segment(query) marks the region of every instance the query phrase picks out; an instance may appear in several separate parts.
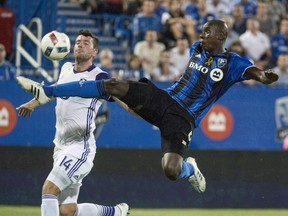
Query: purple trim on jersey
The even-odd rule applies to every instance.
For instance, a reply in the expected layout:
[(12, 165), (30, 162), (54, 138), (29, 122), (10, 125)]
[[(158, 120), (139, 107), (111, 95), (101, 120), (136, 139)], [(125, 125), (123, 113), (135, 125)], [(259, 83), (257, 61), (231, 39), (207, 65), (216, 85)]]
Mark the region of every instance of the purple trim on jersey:
[(108, 74), (108, 73), (103, 71), (103, 72), (100, 73), (96, 75), (96, 80), (109, 79), (111, 78), (110, 74)]
[(93, 98), (90, 105), (88, 109), (87, 116), (86, 128), (86, 132), (84, 138), (84, 148), (85, 150), (82, 155), (80, 159), (77, 160), (77, 161), (70, 170), (67, 175), (70, 179), (77, 170), (78, 170), (81, 165), (87, 161), (87, 157), (90, 152), (88, 141), (90, 137), (91, 128), (90, 126), (92, 121), (94, 121), (93, 117), (93, 113), (95, 109), (98, 100), (97, 98)]
[[(79, 72), (91, 72), (95, 67), (96, 69), (96, 65), (94, 64), (92, 64), (88, 69), (81, 71)], [(74, 67), (75, 64), (73, 64), (73, 72), (76, 73), (80, 73), (78, 72), (80, 71), (76, 71)]]
[(70, 179), (73, 175), (79, 168), (82, 164), (86, 162), (88, 153), (85, 153), (88, 151), (85, 151), (82, 155), (81, 159), (78, 159), (77, 161), (70, 170), (67, 175), (68, 175), (68, 176)]

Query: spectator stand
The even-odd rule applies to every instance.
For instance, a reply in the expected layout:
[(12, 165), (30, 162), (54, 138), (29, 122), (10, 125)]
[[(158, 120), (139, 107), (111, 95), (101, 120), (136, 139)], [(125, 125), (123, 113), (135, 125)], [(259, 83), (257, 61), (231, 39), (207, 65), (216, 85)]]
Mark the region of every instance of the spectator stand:
[[(59, 29), (69, 35), (73, 48), (74, 42), (77, 36), (80, 29), (87, 29), (91, 31), (95, 35), (99, 38), (99, 51), (104, 48), (110, 48), (113, 52), (114, 56), (113, 63), (118, 70), (124, 68), (126, 64), (127, 56), (131, 51), (127, 48), (129, 41), (129, 35), (128, 30), (117, 28), (115, 28), (115, 21), (120, 27), (120, 22), (116, 15), (107, 14), (103, 14), (99, 15), (84, 15), (86, 16), (78, 15), (72, 15), (60, 16), (57, 22), (59, 22)], [(72, 51), (69, 56), (64, 61), (74, 61)], [(99, 56), (98, 55), (94, 61), (99, 62)], [(118, 34), (114, 33), (118, 31)], [(115, 34), (117, 35), (115, 38)], [(128, 31), (125, 33), (123, 32)]]
[[(9, 7), (12, 7), (17, 15), (16, 27), (17, 27), (21, 24), (29, 28), (34, 35), (38, 35), (38, 40), (40, 41), (41, 37), (49, 31), (56, 30), (64, 32), (70, 37), (72, 47), (80, 29), (88, 29), (100, 39), (99, 50), (109, 47), (114, 52), (114, 61), (113, 63), (118, 70), (126, 67), (127, 56), (130, 54), (130, 42), (131, 38), (130, 29), (130, 25), (132, 18), (129, 16), (122, 16), (110, 14), (92, 15), (82, 9), (80, 5), (72, 2), (65, 2), (53, 0), (48, 3), (40, 0), (34, 1), (32, 5), (28, 7), (24, 0), (18, 1), (18, 4), (10, 0), (9, 3)], [(25, 58), (21, 60), (21, 65), (19, 65), (22, 75), (33, 76), (34, 79), (43, 79), (43, 74), (39, 74), (39, 68), (35, 62), (31, 64), (31, 58), (29, 61)], [(36, 46), (40, 44), (34, 41), (34, 42), (26, 36), (21, 36), (21, 45), (31, 56), (35, 61), (39, 62), (37, 55), (39, 55)], [(53, 63), (42, 56), (41, 69), (46, 70), (53, 79), (55, 79), (54, 71), (55, 65)], [(37, 33), (37, 26), (28, 23), (35, 17), (36, 14), (45, 25), (41, 26), (42, 29), (41, 36)], [(58, 71), (65, 61), (74, 61), (72, 52), (64, 60), (59, 62)], [(98, 55), (94, 62), (99, 62), (99, 58)], [(44, 76), (49, 82), (48, 76)]]
[(115, 20), (114, 31), (115, 37), (120, 41), (120, 45), (122, 42), (122, 46), (128, 48), (126, 49), (131, 49), (130, 51), (132, 52), (132, 28), (133, 16), (129, 15), (122, 15), (120, 16), (116, 16)]
[[(38, 0), (32, 1), (28, 6), (27, 1), (22, 0), (16, 1), (9, 0), (7, 3), (7, 7), (11, 8), (17, 15), (16, 18), (14, 32), (14, 38), (13, 51), (10, 57), (11, 61), (15, 61), (16, 57), (17, 74), (28, 75), (35, 75), (43, 78), (44, 77), (49, 81), (51, 81), (54, 73), (53, 68), (57, 67), (57, 63), (53, 63), (49, 62), (50, 66), (51, 72), (50, 74), (46, 73), (46, 69), (43, 69), (45, 64), (45, 59), (41, 54), (39, 47), (40, 41), (43, 34), (51, 29), (55, 29), (56, 23), (57, 0), (45, 1)], [(42, 22), (45, 22), (45, 25), (42, 25)], [(48, 64), (48, 59), (46, 61)]]
[[(53, 0), (47, 1), (37, 0), (29, 1), (28, 5), (26, 0), (16, 0), (18, 1), (11, 0), (7, 0), (6, 5), (6, 6), (12, 10), (17, 14), (15, 22), (14, 31), (15, 33), (17, 28), (20, 24), (24, 24), (26, 27), (34, 17), (38, 17), (43, 21), (45, 21), (45, 25), (43, 27), (43, 32), (47, 32), (51, 29), (55, 29), (56, 27), (57, 4), (57, 0)], [(14, 42), (16, 41), (16, 36), (14, 33)], [(14, 43), (14, 49), (15, 49), (16, 43)]]
[[(42, 22), (40, 18), (33, 18), (29, 23), (28, 27), (22, 24), (19, 25), (17, 29), (16, 44), (16, 66), (17, 70), (16, 75), (29, 74), (29, 67), (26, 71), (24, 68), (26, 67), (22, 63), (22, 58), (27, 63), (33, 66), (36, 70), (32, 70), (32, 73), (30, 75), (38, 74), (43, 76), (47, 81), (51, 82), (55, 81), (58, 77), (58, 65), (59, 65), (57, 61), (53, 61), (53, 75), (50, 75), (42, 66), (42, 54), (40, 48), (40, 41), (42, 37)], [(29, 45), (29, 50), (23, 45), (23, 41), (27, 39), (33, 43), (33, 49)], [(31, 30), (30, 32), (31, 27), (35, 23), (37, 31), (35, 35)], [(30, 55), (34, 54), (35, 56)]]

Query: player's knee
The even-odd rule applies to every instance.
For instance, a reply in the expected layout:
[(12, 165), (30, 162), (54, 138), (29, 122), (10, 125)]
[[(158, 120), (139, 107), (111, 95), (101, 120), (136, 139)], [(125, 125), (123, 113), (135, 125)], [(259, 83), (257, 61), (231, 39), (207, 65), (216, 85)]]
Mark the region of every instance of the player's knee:
[(73, 204), (75, 203), (71, 204), (67, 204), (61, 205), (59, 207), (60, 212), (60, 216), (74, 216), (77, 208), (77, 204)]
[(61, 191), (60, 190), (55, 184), (47, 180), (44, 183), (43, 187), (42, 188), (42, 194), (48, 194), (59, 195)]
[(164, 166), (163, 169), (165, 176), (169, 179), (173, 181), (175, 181), (177, 178), (179, 174), (179, 168), (168, 164)]
[(171, 180), (177, 180), (178, 177), (181, 170), (182, 162), (182, 157), (178, 154), (170, 152), (171, 153), (165, 153), (163, 157), (161, 162), (162, 164), (162, 168), (166, 177)]
[(113, 95), (114, 89), (117, 88), (118, 84), (119, 86), (119, 81), (117, 79), (113, 78), (110, 79), (106, 80), (105, 80), (104, 84), (104, 88), (105, 92), (109, 93), (109, 94)]
[(117, 97), (121, 97), (125, 96), (127, 92), (129, 87), (129, 83), (126, 81), (121, 81), (114, 78), (110, 78), (112, 79), (105, 80), (104, 85), (105, 92), (113, 96)]

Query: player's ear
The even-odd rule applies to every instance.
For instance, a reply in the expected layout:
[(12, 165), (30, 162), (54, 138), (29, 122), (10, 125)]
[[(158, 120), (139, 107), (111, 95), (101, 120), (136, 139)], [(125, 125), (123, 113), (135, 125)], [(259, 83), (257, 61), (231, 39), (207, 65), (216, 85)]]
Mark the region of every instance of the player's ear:
[(223, 41), (225, 41), (227, 37), (227, 36), (226, 32), (220, 32), (220, 34), (218, 34), (217, 39)]

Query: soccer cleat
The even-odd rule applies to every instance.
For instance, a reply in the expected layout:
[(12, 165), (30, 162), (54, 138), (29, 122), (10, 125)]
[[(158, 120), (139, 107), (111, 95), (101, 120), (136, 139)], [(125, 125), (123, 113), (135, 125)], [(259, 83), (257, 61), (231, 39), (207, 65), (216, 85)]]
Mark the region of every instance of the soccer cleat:
[(199, 169), (196, 162), (194, 158), (190, 157), (189, 156), (186, 160), (186, 162), (192, 165), (194, 169), (194, 174), (188, 178), (188, 180), (195, 189), (197, 192), (201, 193), (205, 192), (206, 188), (206, 182), (205, 178)]
[(40, 104), (44, 104), (52, 100), (50, 99), (52, 98), (47, 97), (44, 91), (43, 86), (44, 85), (43, 83), (39, 83), (27, 78), (20, 76), (16, 77), (16, 78), (18, 82), (24, 90), (25, 90), (31, 93), (35, 96), (35, 98)]
[(115, 206), (119, 208), (121, 212), (121, 216), (128, 216), (129, 214), (129, 206), (125, 203), (122, 203), (118, 204)]

